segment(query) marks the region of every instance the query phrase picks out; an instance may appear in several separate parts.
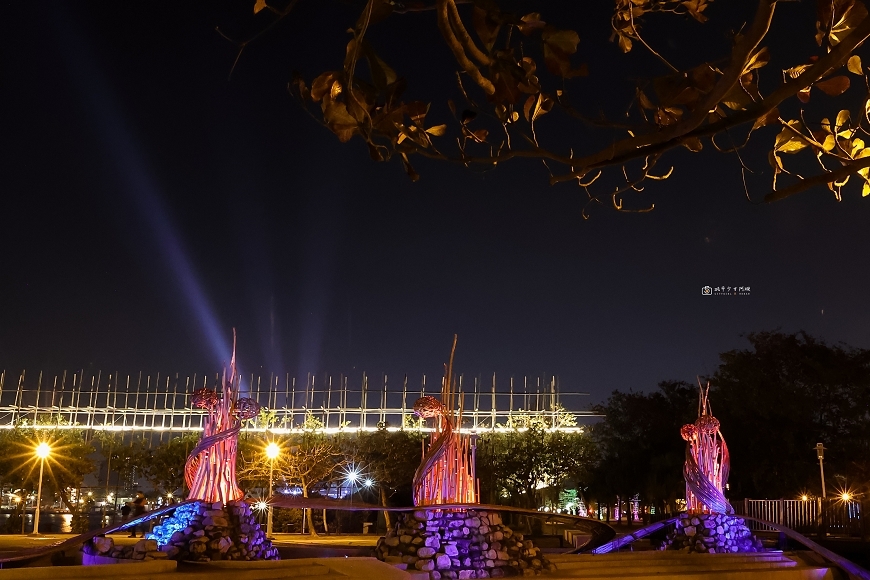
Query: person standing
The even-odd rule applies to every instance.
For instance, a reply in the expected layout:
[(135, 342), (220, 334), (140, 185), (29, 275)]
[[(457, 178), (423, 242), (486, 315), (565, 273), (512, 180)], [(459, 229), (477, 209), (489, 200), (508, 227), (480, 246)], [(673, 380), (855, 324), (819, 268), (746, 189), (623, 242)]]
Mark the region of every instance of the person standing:
[[(134, 520), (140, 517), (146, 513), (147, 498), (142, 491), (138, 491), (135, 498), (132, 503), (132, 517)], [(130, 537), (136, 537), (136, 534), (139, 524), (132, 526)], [(145, 537), (145, 527), (143, 526), (142, 536)]]

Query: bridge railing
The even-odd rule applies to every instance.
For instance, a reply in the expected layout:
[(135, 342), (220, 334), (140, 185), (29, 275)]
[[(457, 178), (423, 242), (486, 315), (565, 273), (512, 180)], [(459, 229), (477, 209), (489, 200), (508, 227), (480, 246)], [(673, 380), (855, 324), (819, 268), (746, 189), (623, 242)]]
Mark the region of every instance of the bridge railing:
[[(810, 498), (793, 500), (779, 499), (773, 500), (747, 499), (731, 503), (738, 515), (751, 517), (775, 523), (803, 534), (821, 535), (859, 536), (866, 533), (862, 502), (853, 500), (846, 501), (840, 498)], [(773, 531), (773, 529), (758, 522), (752, 521), (748, 523), (750, 529), (758, 531)]]
[[(192, 405), (191, 396), (195, 388), (212, 387), (219, 378), (215, 375), (129, 375), (80, 370), (56, 374), (0, 371), (0, 428), (21, 424), (39, 422), (99, 430), (173, 432), (200, 431), (205, 413)], [(398, 429), (412, 413), (415, 400), (424, 395), (441, 394), (440, 379), (411, 382), (406, 375), (398, 380), (382, 375), (371, 377), (364, 373), (353, 379), (345, 375), (309, 375), (300, 381), (290, 375), (246, 376), (241, 378), (241, 395), (255, 399), (262, 407), (275, 412), (273, 426), (277, 431), (300, 429), (307, 421), (326, 431), (349, 430), (372, 430), (385, 425)], [(487, 430), (513, 421), (520, 423), (528, 417), (544, 418), (549, 425), (567, 430), (581, 428), (564, 419), (595, 415), (587, 411), (578, 410), (582, 402), (576, 398), (589, 393), (562, 391), (556, 377), (532, 377), (497, 379), (494, 375), (488, 378), (459, 376), (457, 408), (462, 408), (462, 430)]]

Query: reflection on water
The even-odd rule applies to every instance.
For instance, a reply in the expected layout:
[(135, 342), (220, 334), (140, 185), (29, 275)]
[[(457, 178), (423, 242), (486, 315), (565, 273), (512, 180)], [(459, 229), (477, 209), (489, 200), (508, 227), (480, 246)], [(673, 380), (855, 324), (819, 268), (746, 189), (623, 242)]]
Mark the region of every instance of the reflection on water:
[[(39, 533), (69, 533), (73, 530), (71, 528), (72, 514), (45, 513), (40, 513)], [(101, 520), (101, 514), (97, 513), (88, 514), (89, 525), (89, 529), (98, 529), (112, 524), (112, 516), (106, 516)], [(25, 533), (31, 533), (33, 525), (33, 513), (28, 513), (25, 517)], [(10, 514), (0, 514), (0, 529), (5, 529)], [(20, 532), (20, 530), (8, 530), (11, 532)]]

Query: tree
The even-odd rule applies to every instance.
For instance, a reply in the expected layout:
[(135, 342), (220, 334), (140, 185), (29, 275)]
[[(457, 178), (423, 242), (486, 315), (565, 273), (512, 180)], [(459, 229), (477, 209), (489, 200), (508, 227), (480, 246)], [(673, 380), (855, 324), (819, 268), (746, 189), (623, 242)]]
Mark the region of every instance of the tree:
[(592, 436), (601, 458), (594, 473), (592, 491), (601, 500), (609, 502), (617, 496), (624, 500), (638, 494), (643, 503), (676, 511), (676, 499), (685, 497), (685, 485), (681, 474), (685, 455), (685, 443), (680, 436), (680, 426), (697, 418), (697, 387), (681, 381), (665, 381), (658, 384), (658, 391), (647, 393), (614, 391), (604, 404), (594, 407), (594, 411), (603, 415), (604, 419), (592, 428)]
[[(323, 433), (321, 424), (319, 429), (312, 428), (301, 433), (297, 433), (271, 438), (281, 449), (281, 453), (272, 462), (275, 481), (280, 481), (284, 486), (300, 488), (303, 498), (309, 498), (313, 494), (328, 488), (340, 478), (342, 468), (347, 466), (350, 462), (343, 452), (343, 441), (336, 437), (331, 437)], [(238, 476), (241, 485), (268, 488), (270, 461), (265, 458), (266, 438), (254, 437), (240, 439)], [(305, 509), (309, 532), (317, 536), (311, 511)], [(308, 427), (313, 425), (307, 422)]]
[(45, 460), (42, 491), (44, 498), (52, 498), (57, 494), (65, 506), (74, 514), (78, 514), (78, 506), (72, 502), (70, 491), (81, 486), (85, 476), (94, 470), (95, 464), (89, 457), (94, 451), (94, 447), (85, 439), (84, 432), (78, 429), (37, 427), (24, 424), (0, 433), (0, 483), (16, 485), (27, 491), (37, 490), (39, 482), (40, 462), (36, 457), (34, 451), (39, 442), (47, 442), (51, 448), (51, 453)]
[[(354, 437), (348, 439), (347, 455), (360, 465), (366, 474), (369, 474), (377, 487), (381, 505), (388, 506), (391, 497), (398, 495), (404, 499), (403, 505), (410, 505), (412, 501), (412, 484), (415, 471), (421, 460), (423, 435), (421, 431), (406, 430), (392, 431), (383, 428), (373, 432), (360, 432)], [(387, 528), (392, 528), (389, 512), (384, 511)]]
[[(662, 180), (691, 161), (674, 150), (700, 151), (705, 147), (735, 154), (735, 168), (745, 176), (762, 168), (765, 157), (773, 171), (772, 185), (763, 200), (776, 201), (816, 186), (827, 186), (839, 201), (851, 175), (866, 197), (870, 192), (870, 149), (864, 147), (870, 101), (862, 92), (867, 79), (859, 51), (870, 34), (870, 17), (862, 0), (817, 0), (817, 4), (755, 0), (753, 11), (744, 4), (709, 0), (614, 0), (610, 20), (613, 51), (646, 53), (629, 60), (580, 63), (577, 52), (591, 53), (575, 30), (553, 24), (543, 11), (559, 9), (551, 3), (539, 2), (541, 12), (513, 13), (502, 10), (496, 0), (436, 0), (408, 2), (362, 0), (357, 22), (336, 22), (336, 26), (351, 27), (344, 62), (308, 81), (298, 76), (290, 83), (291, 92), (342, 142), (362, 139), (374, 161), (400, 160), (413, 181), (420, 177), (411, 162), (413, 156), (486, 169), (523, 159), (544, 163), (551, 184), (575, 183), (586, 191), (590, 204), (605, 203), (619, 211), (649, 211), (654, 204), (625, 198), (642, 190), (647, 180)], [(403, 26), (411, 13), (417, 13), (439, 32), (457, 74), (438, 80), (457, 84), (456, 99), (447, 100), (447, 111), (421, 100), (401, 100), (410, 82), (421, 83), (420, 72), (408, 81), (386, 63), (392, 55), (388, 25)], [(265, 29), (291, 14), (298, 0), (254, 0), (254, 14), (271, 20)], [(679, 35), (697, 35), (691, 50), (670, 49), (667, 36), (679, 27)], [(603, 71), (616, 67), (640, 78), (628, 85)], [(766, 133), (764, 149), (744, 148), (756, 131)], [(575, 27), (582, 27), (597, 7), (584, 4)], [(597, 112), (587, 103), (600, 97), (604, 111)], [(428, 47), (413, 55), (418, 63), (433, 50)], [(666, 153), (676, 166), (661, 168)], [(798, 163), (786, 163), (785, 158), (800, 152)], [(783, 174), (791, 176), (787, 186), (776, 183)], [(810, 175), (804, 168), (812, 162), (819, 167)], [(782, 70), (761, 76), (772, 64)], [(546, 114), (558, 130), (541, 121)], [(601, 37), (600, 31), (586, 31), (583, 35)], [(237, 42), (240, 54), (250, 41)], [(431, 66), (418, 67), (431, 75)], [(382, 59), (376, 46), (387, 51)]]
[(548, 421), (538, 416), (519, 421), (510, 421), (507, 430), (486, 432), (482, 435), (478, 444), (477, 462), (482, 501), (493, 503), (506, 503), (513, 506), (536, 509), (540, 507), (544, 489), (556, 498), (568, 479), (580, 484), (588, 480), (591, 467), (595, 460), (595, 451), (589, 436), (583, 432), (567, 433), (550, 430)]
[(185, 463), (189, 454), (196, 446), (201, 436), (197, 433), (189, 433), (181, 436), (174, 437), (152, 449), (148, 449), (143, 446), (131, 446), (130, 450), (133, 462), (136, 466), (138, 472), (160, 493), (174, 493), (179, 490), (183, 490), (185, 486), (184, 471)]
[(734, 350), (721, 354), (722, 363), (712, 379), (711, 399), (714, 413), (720, 420), (732, 456), (731, 489), (735, 497), (786, 498), (796, 497), (803, 491), (811, 490), (820, 495), (819, 471), (813, 446), (821, 440), (828, 449), (825, 458), (829, 489), (835, 489), (834, 476), (840, 475), (853, 485), (861, 485), (868, 492), (867, 459), (870, 455), (870, 351), (840, 345), (832, 346), (805, 333), (760, 332), (747, 334), (752, 349)]
[[(827, 448), (825, 459), (829, 490), (847, 485), (853, 494), (870, 492), (870, 359), (870, 350), (830, 345), (805, 333), (758, 332), (747, 335), (752, 348), (721, 353), (721, 363), (711, 380), (710, 404), (713, 415), (719, 419), (731, 460), (728, 498), (793, 498), (804, 492), (820, 494), (819, 473), (814, 447), (820, 440)], [(591, 433), (601, 457), (593, 476), (592, 492), (605, 500), (639, 494), (644, 502), (672, 506), (685, 492), (682, 470), (686, 445), (679, 435), (681, 425), (694, 421), (697, 415), (697, 387), (686, 382), (660, 382), (658, 391), (643, 393), (615, 391), (605, 403), (594, 409), (605, 416)]]

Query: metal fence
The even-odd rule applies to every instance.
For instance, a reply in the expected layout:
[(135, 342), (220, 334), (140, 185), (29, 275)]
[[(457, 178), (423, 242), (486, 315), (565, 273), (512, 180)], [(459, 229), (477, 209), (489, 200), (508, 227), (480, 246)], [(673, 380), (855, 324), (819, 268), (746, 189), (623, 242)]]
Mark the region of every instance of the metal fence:
[[(804, 534), (826, 534), (846, 536), (860, 536), (865, 525), (863, 518), (862, 502), (853, 500), (847, 501), (837, 498), (812, 498), (805, 500), (764, 500), (748, 499), (732, 503), (736, 513), (769, 521), (789, 528)], [(761, 531), (774, 531), (771, 527), (755, 522), (747, 522), (750, 529)]]
[[(200, 430), (205, 412), (192, 406), (191, 395), (196, 388), (218, 386), (220, 375), (127, 375), (79, 370), (52, 375), (22, 372), (16, 376), (0, 371), (0, 429), (23, 423), (61, 425), (98, 430), (172, 432)], [(384, 375), (373, 378), (364, 373), (354, 379), (347, 376), (311, 375), (300, 381), (289, 375), (241, 376), (241, 395), (253, 398), (263, 407), (274, 412), (274, 432), (298, 430), (307, 420), (326, 431), (349, 430), (372, 430), (382, 426), (399, 429), (413, 412), (413, 403), (419, 397), (441, 393), (441, 378), (431, 381), (424, 375), (419, 382), (411, 383), (407, 376), (394, 380)], [(596, 415), (580, 408), (587, 393), (561, 391), (556, 376), (498, 380), (494, 375), (489, 379), (458, 377), (456, 409), (462, 409), (461, 424), (463, 430), (486, 430), (509, 424), (521, 424), (532, 417), (545, 420), (550, 427), (565, 430), (580, 430), (583, 426), (571, 426), (572, 420)]]

